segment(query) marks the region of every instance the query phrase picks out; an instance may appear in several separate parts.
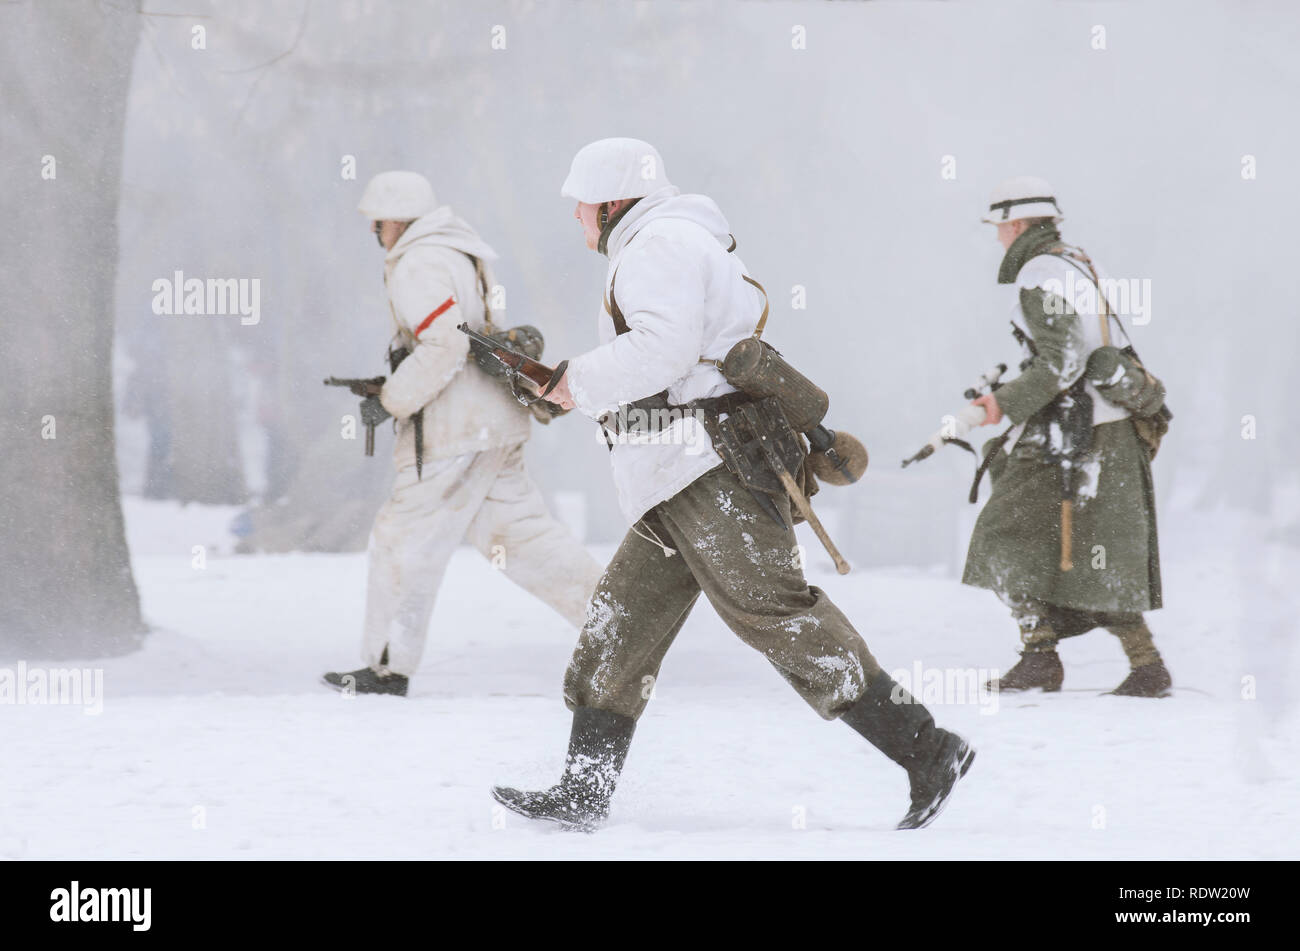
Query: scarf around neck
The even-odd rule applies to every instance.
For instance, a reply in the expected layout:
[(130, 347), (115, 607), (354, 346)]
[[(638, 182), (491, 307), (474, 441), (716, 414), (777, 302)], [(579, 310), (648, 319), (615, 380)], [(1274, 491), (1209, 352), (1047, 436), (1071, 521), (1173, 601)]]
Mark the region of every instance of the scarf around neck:
[(1040, 222), (1031, 226), (1017, 238), (1007, 250), (999, 268), (998, 283), (1003, 284), (1014, 283), (1020, 271), (1029, 259), (1043, 253), (1047, 253), (1047, 249), (1061, 242), (1059, 231), (1053, 222)]

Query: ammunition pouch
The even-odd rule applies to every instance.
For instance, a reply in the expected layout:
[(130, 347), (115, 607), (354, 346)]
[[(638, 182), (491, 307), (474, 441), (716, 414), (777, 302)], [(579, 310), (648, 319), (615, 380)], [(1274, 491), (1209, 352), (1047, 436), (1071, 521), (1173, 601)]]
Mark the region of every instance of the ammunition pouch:
[(1097, 289), (1101, 308), (1098, 316), (1103, 346), (1091, 353), (1084, 375), (1107, 401), (1126, 410), (1131, 414), (1137, 435), (1148, 451), (1148, 462), (1153, 459), (1174, 415), (1164, 403), (1165, 391), (1163, 384), (1146, 369), (1121, 323), (1120, 328), (1128, 342), (1124, 348), (1111, 346), (1110, 319), (1112, 313), (1091, 260), (1081, 249), (1062, 246), (1050, 252), (1059, 256), (1087, 274)]
[[(818, 489), (817, 483), (805, 463), (808, 451), (804, 439), (788, 422), (777, 398), (773, 396), (755, 400), (750, 398), (723, 419), (706, 416), (705, 426), (713, 442), (713, 446), (727, 468), (751, 493), (765, 510), (780, 524), (786, 525), (776, 501), (789, 494), (769, 460), (765, 447), (771, 447), (777, 463), (793, 476), (805, 498), (810, 498)], [(793, 522), (797, 524), (804, 519), (793, 511)]]
[(1154, 458), (1161, 442), (1168, 429), (1172, 414), (1165, 404), (1165, 389), (1163, 383), (1146, 369), (1132, 346), (1123, 347), (1105, 346), (1096, 349), (1089, 357), (1084, 375), (1107, 401), (1131, 413), (1137, 435), (1147, 449), (1149, 460)]
[[(622, 406), (618, 413), (609, 413), (598, 420), (606, 431), (607, 444), (612, 451), (617, 436), (648, 435), (663, 431), (663, 422), (693, 416), (701, 421), (724, 465), (753, 494), (765, 511), (781, 524), (786, 525), (774, 501), (787, 494), (777, 474), (771, 468), (762, 447), (764, 441), (776, 448), (777, 456), (808, 499), (820, 488), (807, 462), (808, 451), (804, 438), (791, 427), (775, 397), (759, 399), (739, 391), (717, 397), (697, 399), (684, 404), (671, 404), (665, 391)], [(792, 514), (796, 524), (804, 520), (797, 511)]]

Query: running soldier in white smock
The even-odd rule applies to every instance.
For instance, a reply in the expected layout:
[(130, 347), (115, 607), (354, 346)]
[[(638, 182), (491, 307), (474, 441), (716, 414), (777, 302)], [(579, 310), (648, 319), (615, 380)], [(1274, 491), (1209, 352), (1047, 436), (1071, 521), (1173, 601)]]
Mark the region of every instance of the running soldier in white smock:
[(325, 674), (326, 684), (345, 691), (405, 695), (422, 656), (436, 597), (452, 551), (465, 539), (502, 568), (505, 575), (580, 629), (601, 568), (579, 542), (548, 513), (542, 496), (524, 469), (523, 446), (529, 435), (530, 415), (502, 383), (471, 360), (469, 339), (456, 328), (464, 321), (479, 332), (494, 333), (487, 294), (492, 285), (487, 263), (498, 256), (462, 218), (438, 203), (426, 178), (410, 171), (391, 171), (378, 174), (366, 188), (359, 206), (385, 250), (384, 273), (389, 310), (396, 335), (394, 369), (379, 393), (362, 401), (362, 422), (372, 426), (392, 416), (398, 421), (394, 457), (397, 473), (392, 494), (376, 516), (369, 547), (369, 575), (360, 670)]

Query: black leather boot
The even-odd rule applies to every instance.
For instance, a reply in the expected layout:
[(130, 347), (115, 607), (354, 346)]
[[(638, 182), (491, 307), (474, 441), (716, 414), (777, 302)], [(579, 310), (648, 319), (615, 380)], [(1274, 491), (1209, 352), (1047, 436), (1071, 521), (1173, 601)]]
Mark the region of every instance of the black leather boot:
[(592, 832), (607, 819), (612, 798), (627, 755), (636, 722), (633, 718), (589, 707), (575, 707), (568, 752), (560, 782), (546, 790), (532, 792), (493, 786), (492, 795), (502, 805), (528, 818), (552, 821), (569, 830)]
[(351, 672), (328, 672), (323, 675), (322, 679), (325, 684), (344, 693), (367, 694), (383, 694), (399, 696), (407, 696), (409, 677), (391, 672), (381, 672), (369, 667), (365, 667)]
[(873, 679), (861, 698), (842, 716), (842, 720), (908, 772), (912, 804), (897, 829), (916, 829), (928, 825), (942, 810), (955, 784), (968, 770), (975, 756), (975, 750), (960, 736), (937, 727), (927, 709), (886, 674), (880, 673)]
[(1019, 661), (1000, 678), (987, 683), (986, 688), (991, 691), (1015, 692), (1041, 688), (1045, 692), (1055, 692), (1061, 689), (1064, 675), (1063, 666), (1055, 650), (1044, 650), (1034, 651), (1026, 650), (1021, 656)]

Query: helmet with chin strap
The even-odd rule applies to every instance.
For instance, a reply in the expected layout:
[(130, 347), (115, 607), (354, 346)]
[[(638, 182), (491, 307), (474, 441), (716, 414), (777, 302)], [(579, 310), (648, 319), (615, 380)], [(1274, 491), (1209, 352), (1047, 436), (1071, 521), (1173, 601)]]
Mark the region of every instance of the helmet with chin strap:
[(1019, 176), (1000, 183), (991, 193), (988, 212), (980, 219), (986, 223), (997, 224), (1021, 219), (1040, 218), (1050, 218), (1054, 223), (1064, 220), (1051, 186), (1045, 179), (1029, 176)]
[[(607, 253), (607, 244), (611, 232), (618, 222), (639, 199), (671, 184), (667, 178), (662, 157), (652, 145), (641, 140), (629, 138), (608, 138), (593, 142), (582, 148), (573, 159), (569, 173), (561, 189), (561, 195), (586, 204), (598, 206), (597, 220), (601, 233), (596, 248), (601, 254)], [(608, 203), (624, 200), (624, 205), (611, 216)]]

